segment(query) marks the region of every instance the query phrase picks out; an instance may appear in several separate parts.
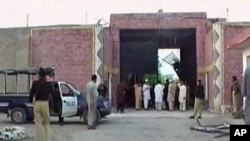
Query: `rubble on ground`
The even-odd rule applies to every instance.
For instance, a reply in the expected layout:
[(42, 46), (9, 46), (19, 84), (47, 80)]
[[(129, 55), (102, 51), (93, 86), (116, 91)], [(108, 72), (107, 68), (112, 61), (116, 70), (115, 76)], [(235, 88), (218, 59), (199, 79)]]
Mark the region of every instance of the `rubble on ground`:
[(2, 129), (0, 129), (0, 140), (9, 140), (24, 139), (26, 137), (25, 133), (25, 129), (24, 127), (14, 126), (12, 127), (5, 127)]

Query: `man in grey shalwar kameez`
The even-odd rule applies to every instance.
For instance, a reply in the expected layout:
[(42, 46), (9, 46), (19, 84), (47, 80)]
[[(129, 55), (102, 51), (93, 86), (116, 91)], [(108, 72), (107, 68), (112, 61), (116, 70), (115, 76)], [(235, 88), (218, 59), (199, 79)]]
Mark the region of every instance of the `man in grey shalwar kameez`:
[(244, 112), (245, 116), (244, 121), (245, 119), (245, 124), (250, 125), (250, 67), (249, 67), (245, 70), (243, 80), (242, 90), (242, 94), (246, 99), (245, 98), (245, 103)]
[(92, 75), (91, 80), (87, 85), (86, 88), (87, 93), (86, 94), (86, 98), (88, 106), (88, 129), (95, 129), (96, 123), (95, 121), (96, 117), (96, 103), (98, 95), (96, 81), (97, 81), (97, 77), (96, 75)]

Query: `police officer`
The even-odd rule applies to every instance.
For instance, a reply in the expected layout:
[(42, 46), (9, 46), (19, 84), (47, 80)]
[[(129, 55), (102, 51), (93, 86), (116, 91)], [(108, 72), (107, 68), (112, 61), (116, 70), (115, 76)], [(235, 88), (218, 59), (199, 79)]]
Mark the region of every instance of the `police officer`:
[(49, 97), (52, 91), (52, 90), (49, 84), (46, 79), (46, 72), (44, 68), (40, 68), (39, 71), (39, 79), (33, 82), (31, 89), (29, 98), (30, 100), (30, 102), (32, 102), (34, 106), (34, 118), (35, 122), (36, 132), (37, 141), (49, 141), (50, 139), (50, 120), (49, 105), (48, 100), (49, 102)]

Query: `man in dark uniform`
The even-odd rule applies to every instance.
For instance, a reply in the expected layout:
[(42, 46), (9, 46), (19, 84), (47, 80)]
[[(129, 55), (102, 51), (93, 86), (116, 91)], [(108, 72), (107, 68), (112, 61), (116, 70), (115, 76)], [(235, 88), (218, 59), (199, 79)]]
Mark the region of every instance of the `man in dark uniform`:
[(50, 84), (47, 82), (46, 77), (46, 72), (44, 68), (40, 68), (39, 71), (39, 79), (33, 82), (32, 85), (30, 92), (29, 99), (32, 104), (33, 102), (34, 108), (33, 107), (34, 113), (34, 118), (36, 130), (37, 141), (49, 141), (50, 139), (50, 122), (49, 103), (49, 98), (52, 93), (52, 90)]
[(203, 103), (204, 97), (205, 99), (204, 87), (201, 83), (201, 80), (198, 80), (197, 82), (197, 86), (195, 96), (195, 102), (194, 106), (193, 115), (188, 118), (192, 119), (197, 118), (201, 119), (202, 117), (202, 113)]

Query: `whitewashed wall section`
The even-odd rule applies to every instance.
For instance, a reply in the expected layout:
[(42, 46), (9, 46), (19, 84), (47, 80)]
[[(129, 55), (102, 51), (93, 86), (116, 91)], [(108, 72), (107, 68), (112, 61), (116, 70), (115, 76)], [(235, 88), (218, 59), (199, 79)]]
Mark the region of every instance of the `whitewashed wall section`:
[(102, 80), (103, 70), (102, 72), (103, 68), (103, 27), (100, 25), (96, 25), (94, 29), (94, 42), (93, 57), (94, 65), (93, 69), (93, 73), (97, 75), (97, 84), (99, 84)]
[(214, 58), (214, 63), (215, 67), (214, 72), (215, 79), (214, 90), (214, 108), (215, 112), (220, 112), (222, 103), (223, 95), (224, 92), (223, 87), (223, 70), (224, 48), (224, 38), (222, 25), (219, 23), (215, 23), (213, 26), (213, 40)]

